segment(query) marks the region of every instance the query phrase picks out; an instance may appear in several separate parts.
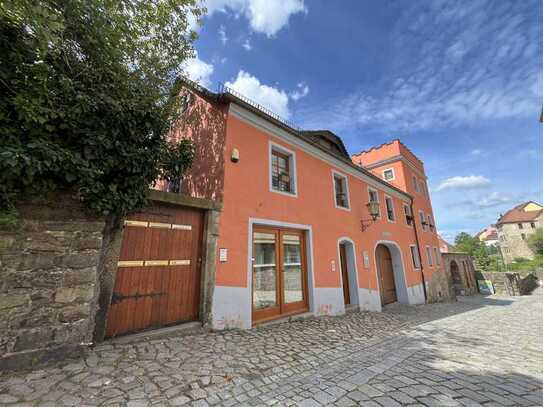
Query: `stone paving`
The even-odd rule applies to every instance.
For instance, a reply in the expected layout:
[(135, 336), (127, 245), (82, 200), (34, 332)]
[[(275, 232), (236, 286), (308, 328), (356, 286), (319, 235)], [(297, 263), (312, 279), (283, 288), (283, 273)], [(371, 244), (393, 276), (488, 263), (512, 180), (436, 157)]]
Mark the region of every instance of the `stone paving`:
[(267, 326), (247, 331), (234, 331), (171, 337), (129, 344), (103, 344), (92, 350), (84, 360), (70, 361), (33, 371), (0, 375), (0, 405), (21, 406), (125, 406), (135, 407), (153, 405), (176, 406), (292, 405), (377, 406), (543, 406), (543, 295), (527, 297), (506, 298), (490, 297), (466, 297), (455, 303), (414, 306), (391, 306), (381, 313), (354, 312), (342, 317), (313, 319)]

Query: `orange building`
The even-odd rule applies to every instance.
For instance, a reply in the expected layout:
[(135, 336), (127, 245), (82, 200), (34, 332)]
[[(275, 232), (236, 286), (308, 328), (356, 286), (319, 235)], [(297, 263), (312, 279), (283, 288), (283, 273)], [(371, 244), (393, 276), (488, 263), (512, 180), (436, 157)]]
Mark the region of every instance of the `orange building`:
[(300, 313), (319, 315), (340, 315), (350, 307), (379, 312), (384, 304), (395, 302), (417, 304), (445, 298), (447, 279), (442, 268), (439, 244), (423, 163), (399, 139), (350, 157), (340, 138), (329, 131), (305, 131), (298, 129), (228, 88), (214, 93), (188, 82), (183, 96), (185, 104), (173, 137), (193, 139), (196, 149), (195, 163), (182, 182), (181, 191), (187, 195), (221, 201), (223, 206), (218, 221), (218, 239), (212, 309), (213, 328), (248, 328), (256, 323)]

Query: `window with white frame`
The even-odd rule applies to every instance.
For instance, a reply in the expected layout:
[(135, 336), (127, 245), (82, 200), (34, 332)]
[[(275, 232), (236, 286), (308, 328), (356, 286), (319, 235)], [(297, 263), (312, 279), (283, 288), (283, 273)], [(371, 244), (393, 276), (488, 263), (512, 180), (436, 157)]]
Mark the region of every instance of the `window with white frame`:
[(411, 205), (405, 204), (402, 206), (404, 207), (404, 211), (406, 223), (408, 226), (413, 227), (414, 221)]
[(427, 215), (427, 220), (428, 226), (431, 232), (432, 231), (434, 230), (434, 226), (433, 224), (431, 215)]
[(278, 192), (290, 195), (296, 195), (296, 178), (295, 157), (295, 153), (289, 150), (275, 144), (270, 144), (270, 189), (275, 192)]
[(434, 247), (434, 253), (436, 265), (441, 265), (441, 257), (439, 251), (437, 247)]
[(349, 198), (348, 184), (347, 177), (337, 172), (333, 172), (333, 178), (335, 198), (335, 203), (336, 207), (344, 209), (350, 209)]
[(385, 196), (385, 203), (387, 214), (387, 220), (390, 222), (395, 222), (395, 217), (393, 201), (391, 197), (387, 196)]
[[(378, 193), (376, 190), (368, 188), (369, 200), (370, 202), (374, 202), (379, 203), (379, 198)], [(377, 218), (380, 218), (380, 204), (378, 207), (379, 209)]]
[(423, 231), (427, 231), (427, 224), (425, 218), (424, 213), (423, 211), (419, 211), (419, 216), (421, 224)]
[(414, 269), (420, 269), (421, 266), (420, 261), (419, 253), (417, 247), (418, 246), (412, 245), (410, 247), (412, 262)]
[(392, 168), (388, 168), (390, 169), (385, 169), (383, 172), (383, 179), (387, 181), (391, 181), (395, 179), (394, 169)]
[(420, 181), (419, 189), (420, 193), (424, 195), (426, 195), (425, 186), (423, 180)]
[(428, 264), (429, 267), (433, 267), (433, 261), (432, 254), (431, 250), (429, 246), (426, 247), (426, 248)]
[(419, 192), (419, 188), (418, 181), (416, 177), (417, 176), (413, 176), (413, 185), (416, 192)]

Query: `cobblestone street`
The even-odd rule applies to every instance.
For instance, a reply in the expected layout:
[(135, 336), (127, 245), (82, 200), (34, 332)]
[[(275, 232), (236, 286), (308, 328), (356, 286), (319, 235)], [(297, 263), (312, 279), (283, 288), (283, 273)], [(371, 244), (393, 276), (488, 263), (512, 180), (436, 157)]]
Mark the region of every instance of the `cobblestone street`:
[(381, 313), (351, 313), (343, 317), (314, 319), (266, 326), (247, 331), (233, 331), (164, 338), (129, 344), (103, 344), (92, 350), (84, 360), (67, 362), (33, 371), (0, 375), (0, 405), (81, 406), (213, 405), (222, 406), (289, 405), (312, 406), (325, 405), (348, 406), (354, 405), (377, 406), (421, 405), (430, 406), (543, 406), (543, 295), (516, 298), (480, 297), (461, 298), (457, 303), (408, 307), (393, 305)]

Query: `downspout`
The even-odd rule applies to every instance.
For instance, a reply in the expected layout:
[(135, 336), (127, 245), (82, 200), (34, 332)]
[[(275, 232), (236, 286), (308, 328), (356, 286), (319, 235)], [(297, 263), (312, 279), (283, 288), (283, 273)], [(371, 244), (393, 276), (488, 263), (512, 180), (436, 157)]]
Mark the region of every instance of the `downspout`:
[(417, 250), (419, 257), (419, 259), (421, 274), (425, 303), (427, 303), (427, 296), (426, 285), (423, 267), (424, 269), (423, 262), (421, 252), (420, 245), (416, 223), (416, 219), (414, 210), (413, 205), (413, 201), (411, 201), (410, 208), (411, 208), (411, 212), (413, 219), (413, 226), (416, 240), (417, 244)]

